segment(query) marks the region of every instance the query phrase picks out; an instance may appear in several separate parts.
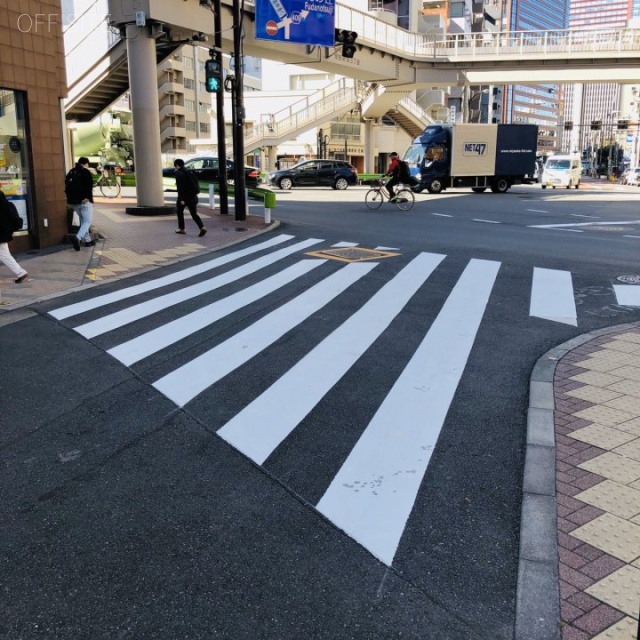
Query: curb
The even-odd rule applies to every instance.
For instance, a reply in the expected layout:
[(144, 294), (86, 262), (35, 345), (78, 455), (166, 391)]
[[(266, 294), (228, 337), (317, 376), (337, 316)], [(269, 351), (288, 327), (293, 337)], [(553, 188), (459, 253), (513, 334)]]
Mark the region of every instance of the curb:
[(639, 327), (640, 323), (628, 323), (589, 332), (574, 338), (550, 350), (538, 359), (531, 373), (524, 472), (516, 601), (516, 611), (514, 640), (561, 640), (560, 621), (559, 564), (558, 553), (555, 478), (555, 464), (554, 377), (557, 363), (570, 351), (596, 338)]

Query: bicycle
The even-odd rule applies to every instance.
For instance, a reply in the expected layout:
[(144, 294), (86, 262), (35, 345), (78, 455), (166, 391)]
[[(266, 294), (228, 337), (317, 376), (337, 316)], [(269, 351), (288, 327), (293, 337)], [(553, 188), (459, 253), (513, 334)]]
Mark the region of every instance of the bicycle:
[(94, 188), (98, 186), (103, 196), (109, 198), (114, 198), (120, 195), (121, 190), (121, 186), (117, 176), (113, 173), (108, 171), (103, 171), (102, 174), (94, 184)]
[(399, 184), (395, 192), (396, 196), (392, 201), (389, 195), (385, 188), (385, 182), (380, 178), (377, 182), (379, 186), (371, 188), (365, 195), (365, 202), (368, 209), (373, 210), (379, 209), (383, 204), (385, 199), (395, 204), (400, 210), (407, 211), (413, 207), (415, 200), (415, 196), (408, 186), (403, 184)]

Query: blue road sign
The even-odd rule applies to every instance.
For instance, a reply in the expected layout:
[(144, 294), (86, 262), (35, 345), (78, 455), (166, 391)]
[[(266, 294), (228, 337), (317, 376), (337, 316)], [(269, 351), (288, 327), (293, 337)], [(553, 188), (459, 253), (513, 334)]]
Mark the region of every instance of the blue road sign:
[(256, 39), (314, 45), (331, 46), (335, 45), (335, 0), (256, 0), (255, 14), (256, 18)]

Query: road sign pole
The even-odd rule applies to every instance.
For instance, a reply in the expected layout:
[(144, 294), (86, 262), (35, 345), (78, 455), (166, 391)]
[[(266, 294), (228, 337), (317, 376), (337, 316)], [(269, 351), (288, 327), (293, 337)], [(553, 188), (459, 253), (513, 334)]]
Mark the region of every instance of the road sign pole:
[[(216, 110), (218, 150), (218, 162), (220, 183), (219, 186), (219, 198), (220, 214), (229, 214), (228, 203), (228, 182), (226, 158), (226, 147), (225, 136), (226, 134), (224, 116), (224, 91), (218, 91), (216, 94)], [(221, 0), (213, 0), (214, 26), (214, 39), (215, 55), (220, 64), (222, 70), (223, 58), (221, 50), (222, 45)], [(199, 109), (198, 104), (195, 109)]]
[(242, 27), (242, 17), (240, 5), (240, 0), (233, 0), (233, 33), (234, 37), (235, 81), (233, 85), (232, 103), (233, 107), (233, 134), (235, 181), (234, 187), (235, 209), (235, 221), (241, 221), (246, 220), (247, 210), (247, 200), (245, 188), (244, 157), (244, 123), (245, 119), (243, 97), (243, 66), (242, 43), (243, 38)]

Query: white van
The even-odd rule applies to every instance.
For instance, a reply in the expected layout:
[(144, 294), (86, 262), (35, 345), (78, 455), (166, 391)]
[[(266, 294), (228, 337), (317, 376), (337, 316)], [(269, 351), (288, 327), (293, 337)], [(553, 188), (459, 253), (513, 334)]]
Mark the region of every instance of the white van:
[(577, 190), (580, 184), (582, 169), (582, 162), (580, 156), (570, 155), (555, 155), (548, 158), (544, 166), (541, 183), (542, 188), (563, 186), (568, 189), (573, 185)]

